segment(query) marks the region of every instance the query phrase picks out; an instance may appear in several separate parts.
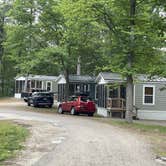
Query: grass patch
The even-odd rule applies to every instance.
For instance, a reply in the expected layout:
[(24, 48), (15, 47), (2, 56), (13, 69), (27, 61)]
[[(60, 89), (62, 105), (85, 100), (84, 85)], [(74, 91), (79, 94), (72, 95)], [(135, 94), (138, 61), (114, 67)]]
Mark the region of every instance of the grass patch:
[(112, 124), (110, 125), (118, 126), (124, 128), (137, 130), (141, 132), (153, 133), (166, 134), (166, 126), (155, 125), (147, 124), (139, 123), (135, 122), (131, 123), (131, 124), (125, 121), (118, 120), (114, 119), (100, 118), (96, 118), (96, 119), (105, 123)]
[(28, 135), (28, 131), (27, 129), (20, 126), (21, 125), (13, 124), (12, 122), (4, 121), (0, 121), (0, 162), (1, 162), (11, 157), (15, 156), (16, 152), (21, 149), (23, 148), (22, 143)]
[(145, 124), (142, 122), (133, 122), (132, 124), (128, 123), (127, 122), (123, 120), (123, 121), (118, 119), (100, 118), (94, 118), (94, 119), (102, 122), (105, 123), (115, 126), (132, 131), (133, 131), (137, 133), (142, 134), (150, 141), (153, 147), (153, 149), (157, 156), (162, 156), (166, 157), (166, 126), (155, 125), (149, 124)]
[(57, 113), (57, 108), (55, 107), (50, 108), (44, 107), (37, 107), (29, 106), (31, 107), (26, 106), (22, 106), (24, 107), (24, 111), (29, 111), (43, 113), (55, 113), (53, 114)]

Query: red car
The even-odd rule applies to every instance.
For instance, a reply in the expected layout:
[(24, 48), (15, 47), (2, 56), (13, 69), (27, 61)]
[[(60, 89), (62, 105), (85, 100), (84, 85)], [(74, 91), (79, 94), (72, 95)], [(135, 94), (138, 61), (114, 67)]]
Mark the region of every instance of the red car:
[(71, 115), (75, 115), (80, 113), (83, 114), (88, 114), (88, 116), (93, 116), (93, 114), (94, 114), (96, 110), (96, 106), (94, 102), (90, 100), (90, 98), (86, 96), (71, 96), (68, 101), (64, 102), (61, 103), (58, 108), (58, 112), (62, 114), (62, 113), (66, 112), (70, 112)]

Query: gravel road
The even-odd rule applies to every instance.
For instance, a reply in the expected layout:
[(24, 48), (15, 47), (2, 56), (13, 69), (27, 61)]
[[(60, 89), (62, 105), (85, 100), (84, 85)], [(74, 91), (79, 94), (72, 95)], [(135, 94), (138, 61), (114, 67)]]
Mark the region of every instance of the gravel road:
[(0, 119), (15, 119), (17, 122), (28, 126), (32, 134), (25, 144), (27, 148), (21, 152), (19, 156), (14, 160), (6, 162), (6, 165), (25, 166), (159, 166), (160, 164), (155, 161), (155, 157), (151, 150), (150, 145), (144, 137), (123, 129), (99, 122), (95, 121), (88, 117), (84, 116), (76, 116), (64, 115), (39, 113), (24, 111), (24, 107), (28, 107), (21, 104), (19, 109), (16, 107), (8, 105), (7, 106), (3, 105), (0, 105)]

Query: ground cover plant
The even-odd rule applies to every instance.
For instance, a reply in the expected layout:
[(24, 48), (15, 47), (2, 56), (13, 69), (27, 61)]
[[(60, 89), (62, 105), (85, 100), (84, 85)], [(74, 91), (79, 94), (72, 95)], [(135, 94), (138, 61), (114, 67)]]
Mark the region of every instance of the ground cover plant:
[(23, 147), (22, 143), (23, 143), (28, 135), (28, 130), (25, 128), (21, 126), (11, 122), (7, 121), (0, 121), (0, 163), (5, 160), (11, 157), (14, 157), (17, 151), (22, 149)]

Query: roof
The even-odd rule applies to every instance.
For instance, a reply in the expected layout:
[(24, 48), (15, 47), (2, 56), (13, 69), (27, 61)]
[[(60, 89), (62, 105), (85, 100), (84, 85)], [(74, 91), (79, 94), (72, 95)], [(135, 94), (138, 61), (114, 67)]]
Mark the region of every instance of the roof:
[(118, 80), (123, 81), (123, 78), (120, 74), (116, 73), (102, 72), (101, 74), (104, 79), (107, 80)]
[(86, 75), (69, 75), (69, 81), (72, 82), (93, 82), (91, 83), (95, 82), (95, 78), (97, 77)]
[[(101, 72), (96, 79), (96, 83), (97, 82), (100, 84), (104, 84), (117, 82), (117, 83), (121, 82), (125, 82), (127, 80), (123, 77), (122, 76), (122, 75), (117, 73)], [(151, 82), (166, 83), (166, 78), (157, 76), (149, 77), (151, 76), (143, 74), (139, 74), (135, 76), (134, 79), (134, 80), (144, 82)]]
[(98, 82), (100, 84), (104, 84), (118, 82), (124, 82), (125, 80), (121, 75), (117, 73), (106, 72), (103, 72), (99, 73), (99, 74), (97, 78), (96, 77), (96, 82)]
[[(38, 80), (45, 81), (43, 80), (50, 81), (56, 81), (58, 77), (57, 76), (53, 76), (39, 75), (29, 75), (28, 78), (28, 80)], [(14, 79), (17, 80), (25, 80), (26, 77), (24, 76), (18, 76)]]
[[(72, 83), (95, 83), (95, 81), (96, 77), (87, 75), (69, 75), (69, 82)], [(66, 79), (65, 79), (64, 75), (60, 75), (57, 80), (58, 84), (65, 84), (66, 83)]]
[(153, 76), (151, 77), (147, 75), (140, 74), (136, 76), (136, 79), (140, 81), (147, 82), (157, 82), (166, 83), (166, 78), (165, 77)]

